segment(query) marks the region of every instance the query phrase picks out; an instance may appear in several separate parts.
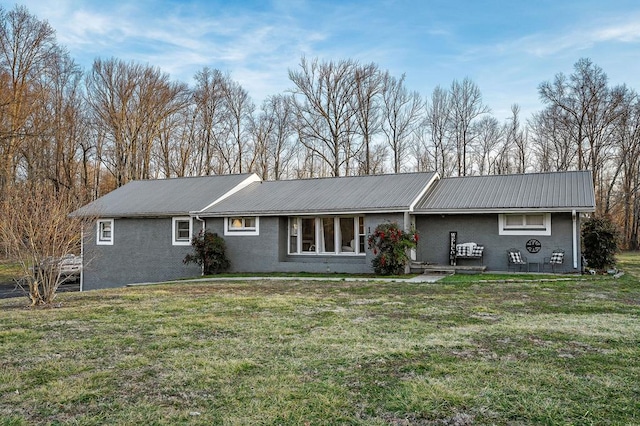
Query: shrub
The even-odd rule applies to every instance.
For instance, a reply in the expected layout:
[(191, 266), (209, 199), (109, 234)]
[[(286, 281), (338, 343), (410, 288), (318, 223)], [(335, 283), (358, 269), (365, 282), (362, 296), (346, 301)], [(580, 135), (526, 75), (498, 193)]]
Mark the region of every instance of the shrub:
[(80, 252), (82, 234), (81, 229), (91, 226), (95, 218), (90, 215), (85, 216), (69, 215), (75, 209), (76, 201), (71, 195), (57, 193), (48, 187), (35, 184), (15, 184), (5, 187), (0, 193), (0, 245), (5, 251), (6, 257), (20, 266), (19, 278), (15, 278), (17, 285), (23, 289), (29, 298), (32, 306), (47, 305), (53, 304), (58, 289), (61, 284), (77, 275), (66, 275), (63, 266), (67, 255)]
[(230, 268), (230, 262), (226, 256), (226, 245), (223, 238), (214, 233), (207, 231), (201, 231), (198, 235), (193, 237), (191, 244), (194, 249), (194, 254), (189, 254), (184, 258), (183, 263), (195, 263), (203, 267), (203, 274), (207, 275), (219, 273)]
[(418, 235), (416, 231), (406, 232), (400, 229), (397, 223), (385, 223), (377, 226), (373, 234), (368, 237), (368, 243), (369, 249), (372, 249), (375, 256), (372, 263), (374, 270), (377, 274), (385, 275), (400, 274), (404, 273), (404, 267), (409, 261), (408, 250), (416, 247), (418, 240)]
[(601, 217), (592, 217), (583, 223), (582, 230), (583, 255), (587, 262), (587, 266), (597, 270), (601, 270), (615, 265), (616, 261), (614, 256), (618, 250), (617, 242), (619, 234), (616, 226), (610, 219)]

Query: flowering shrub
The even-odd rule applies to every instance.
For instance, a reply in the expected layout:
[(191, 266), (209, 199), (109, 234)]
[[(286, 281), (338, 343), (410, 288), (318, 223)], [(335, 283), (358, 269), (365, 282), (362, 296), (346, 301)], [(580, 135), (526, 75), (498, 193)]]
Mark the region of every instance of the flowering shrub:
[(418, 235), (416, 231), (406, 232), (400, 229), (397, 223), (385, 223), (377, 226), (373, 234), (368, 237), (368, 247), (372, 250), (375, 257), (372, 262), (375, 272), (382, 275), (403, 274), (405, 265), (409, 262), (408, 250), (416, 247), (418, 240)]

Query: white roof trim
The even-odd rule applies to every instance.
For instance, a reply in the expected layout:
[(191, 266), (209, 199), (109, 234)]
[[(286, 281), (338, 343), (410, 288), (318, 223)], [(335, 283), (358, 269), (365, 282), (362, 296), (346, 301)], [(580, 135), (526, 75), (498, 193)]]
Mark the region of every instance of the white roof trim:
[(237, 192), (246, 187), (252, 183), (256, 182), (260, 182), (263, 180), (259, 176), (254, 173), (253, 173), (243, 181), (235, 186), (227, 192), (202, 209), (198, 211), (193, 211), (189, 213), (192, 215), (197, 215), (202, 212), (210, 208), (216, 204), (232, 195)]
[(439, 173), (435, 172), (432, 177), (422, 190), (414, 200), (409, 206), (409, 212), (414, 212), (415, 205), (420, 201), (425, 194), (431, 187), (434, 182), (440, 179)]

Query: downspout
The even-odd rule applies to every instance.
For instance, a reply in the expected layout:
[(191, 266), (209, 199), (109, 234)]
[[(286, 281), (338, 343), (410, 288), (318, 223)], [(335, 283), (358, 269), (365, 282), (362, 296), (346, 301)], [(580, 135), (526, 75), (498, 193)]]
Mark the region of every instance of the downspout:
[[(201, 218), (197, 213), (195, 216), (194, 214), (194, 218), (202, 223), (202, 232), (204, 233), (206, 224), (205, 220)], [(204, 276), (204, 263), (201, 267), (201, 276)]]
[(81, 250), (80, 257), (81, 255), (82, 266), (80, 270), (80, 287), (79, 291), (82, 292), (83, 290), (84, 267), (85, 266), (84, 249), (84, 226), (82, 226), (81, 231)]
[(194, 214), (194, 218), (202, 223), (202, 230), (204, 233), (205, 229), (205, 223), (206, 223), (204, 219), (200, 218), (200, 216), (196, 214), (195, 216)]
[(576, 269), (578, 268), (578, 243), (577, 220), (577, 214), (576, 209), (572, 210), (573, 236), (573, 268)]

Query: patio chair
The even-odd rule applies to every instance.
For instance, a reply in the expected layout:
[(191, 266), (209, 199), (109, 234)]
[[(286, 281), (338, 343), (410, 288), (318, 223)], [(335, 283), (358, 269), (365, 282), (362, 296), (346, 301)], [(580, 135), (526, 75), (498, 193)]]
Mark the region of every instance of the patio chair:
[(544, 266), (549, 265), (554, 274), (559, 267), (564, 273), (564, 264), (565, 250), (557, 248), (553, 250), (551, 256), (544, 258)]
[(527, 267), (527, 261), (526, 257), (522, 256), (520, 250), (513, 248), (507, 249), (508, 267), (508, 272), (512, 267), (515, 273), (517, 268), (518, 272), (522, 270), (523, 266)]

